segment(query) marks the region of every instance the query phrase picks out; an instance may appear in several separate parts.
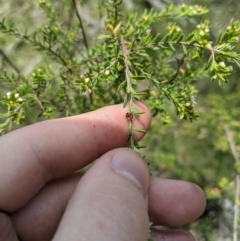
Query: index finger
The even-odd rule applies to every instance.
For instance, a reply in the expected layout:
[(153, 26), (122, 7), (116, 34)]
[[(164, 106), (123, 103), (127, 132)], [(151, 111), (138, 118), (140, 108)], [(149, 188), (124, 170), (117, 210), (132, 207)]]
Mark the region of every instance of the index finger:
[[(128, 133), (128, 121), (126, 117), (127, 110), (122, 108), (122, 105), (110, 106), (88, 113), (72, 117), (41, 122), (12, 132), (0, 138), (0, 210), (11, 212), (16, 210), (24, 205), (44, 186), (47, 181), (67, 175), (83, 167), (96, 159), (104, 153), (112, 149), (127, 146), (126, 138)], [(135, 119), (135, 126), (138, 128), (148, 130), (151, 118), (147, 107), (138, 102), (135, 104), (139, 110), (146, 111), (141, 117)], [(136, 133), (135, 137), (139, 140), (144, 136), (140, 133)]]

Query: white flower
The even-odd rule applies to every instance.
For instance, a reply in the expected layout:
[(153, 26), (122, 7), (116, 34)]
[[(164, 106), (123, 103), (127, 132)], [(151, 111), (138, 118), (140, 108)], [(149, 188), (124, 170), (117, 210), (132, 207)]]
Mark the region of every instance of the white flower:
[(231, 26), (228, 26), (227, 29), (229, 31), (232, 29)]
[(10, 99), (11, 93), (10, 91), (6, 93), (7, 98)]
[(18, 99), (20, 95), (18, 94), (20, 93), (15, 93), (14, 97), (17, 99)]
[(225, 65), (224, 61), (223, 61), (219, 63), (220, 66), (224, 68), (227, 66)]
[(17, 100), (18, 102), (22, 102), (23, 100), (20, 96)]
[(85, 83), (88, 83), (90, 80), (90, 78), (85, 78)]
[(110, 71), (108, 70), (106, 70), (105, 73), (105, 75), (109, 75)]

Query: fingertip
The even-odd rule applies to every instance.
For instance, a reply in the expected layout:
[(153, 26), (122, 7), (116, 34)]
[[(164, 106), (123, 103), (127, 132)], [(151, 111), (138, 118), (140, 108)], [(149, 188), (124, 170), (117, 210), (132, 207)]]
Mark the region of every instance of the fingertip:
[[(105, 153), (110, 150), (120, 147), (128, 146), (127, 138), (129, 130), (128, 127), (129, 120), (126, 115), (129, 111), (129, 107), (127, 105), (124, 109), (123, 104), (116, 105), (111, 105), (83, 115), (81, 117), (88, 119), (91, 123), (91, 129), (95, 136), (95, 141), (97, 144), (98, 149), (99, 147), (98, 153), (101, 155)], [(139, 129), (144, 130), (147, 132), (151, 124), (151, 115), (150, 111), (147, 106), (140, 102), (134, 102), (135, 107), (137, 108), (139, 112), (144, 112), (140, 116), (135, 115), (133, 124), (135, 129)], [(139, 132), (135, 131), (134, 136), (137, 141), (139, 141), (145, 136), (145, 132)], [(80, 116), (72, 117), (77, 120)]]
[[(64, 240), (71, 235), (78, 237), (80, 235), (86, 239), (93, 240), (97, 237), (104, 240), (112, 240), (116, 237), (120, 240), (146, 240), (148, 236), (148, 227), (149, 222), (147, 208), (145, 198), (148, 188), (150, 178), (147, 166), (140, 156), (133, 151), (123, 148), (113, 150), (100, 157), (99, 159), (82, 178), (73, 196), (68, 205), (54, 240)], [(91, 226), (91, 232), (89, 229)]]
[(122, 148), (115, 152), (112, 158), (112, 164), (111, 164), (114, 171), (115, 172), (120, 175), (134, 183), (141, 191), (145, 199), (147, 195), (150, 178), (150, 176), (148, 168), (146, 162), (144, 162), (142, 158), (139, 154), (132, 150), (128, 148)]
[(156, 225), (162, 225), (174, 227), (178, 227), (194, 221), (202, 214), (205, 208), (206, 204), (206, 199), (205, 195), (203, 191), (198, 185), (184, 181), (178, 180), (172, 180), (156, 178), (151, 178), (149, 190), (149, 209), (151, 221)]
[(206, 208), (207, 201), (206, 196), (202, 188), (196, 184), (194, 183), (189, 183), (189, 190), (195, 198), (194, 197), (195, 204), (198, 208), (198, 211), (197, 216), (193, 221), (199, 217), (201, 215), (202, 215)]

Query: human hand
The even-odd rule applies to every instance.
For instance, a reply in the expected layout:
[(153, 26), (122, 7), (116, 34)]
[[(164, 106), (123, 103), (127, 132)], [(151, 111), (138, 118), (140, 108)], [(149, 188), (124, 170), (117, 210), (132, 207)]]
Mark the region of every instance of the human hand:
[[(126, 146), (127, 127), (126, 112), (120, 104), (103, 108), (93, 112), (72, 117), (42, 122), (14, 131), (0, 138), (0, 241), (38, 241), (97, 240), (146, 241), (148, 237), (149, 215), (154, 225), (179, 226), (186, 224), (196, 219), (203, 211), (205, 207), (205, 198), (201, 189), (197, 186), (188, 182), (162, 179), (149, 176), (149, 172), (145, 163), (139, 155), (133, 151), (122, 147)], [(152, 235), (155, 241), (165, 240), (188, 241), (194, 240), (193, 236), (186, 232), (168, 232), (152, 231)], [(148, 130), (150, 123), (150, 113), (144, 105), (137, 103), (139, 109), (147, 111), (140, 118), (136, 118), (135, 122), (136, 128)], [(74, 172), (98, 159), (88, 171), (84, 174)], [(136, 139), (140, 140), (144, 135), (136, 132)]]

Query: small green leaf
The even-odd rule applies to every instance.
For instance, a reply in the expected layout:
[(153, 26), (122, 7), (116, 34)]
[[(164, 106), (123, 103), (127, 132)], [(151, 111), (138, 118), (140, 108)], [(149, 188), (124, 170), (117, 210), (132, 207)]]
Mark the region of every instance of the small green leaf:
[(0, 118), (7, 118), (11, 116), (11, 113), (9, 112), (5, 113), (0, 113)]
[(169, 44), (169, 46), (174, 52), (176, 50), (174, 46), (172, 45), (174, 44)]
[(133, 143), (135, 144), (133, 144), (135, 148), (139, 149), (146, 148), (146, 146), (140, 146), (138, 142), (134, 139), (133, 138)]
[(134, 104), (130, 103), (129, 105), (129, 109), (133, 114), (138, 116), (145, 113), (144, 111), (140, 111), (136, 108)]
[(123, 89), (126, 84), (126, 83), (125, 79), (124, 81), (120, 83), (117, 90), (118, 92)]
[(132, 77), (130, 81), (131, 81), (131, 84), (136, 86), (137, 84), (137, 83), (136, 79)]
[(135, 146), (135, 142), (133, 141), (135, 141), (133, 136), (131, 134), (130, 143), (130, 148), (134, 150)]
[(135, 128), (133, 129), (137, 132), (146, 134), (148, 132), (145, 130)]
[(131, 87), (132, 86), (128, 85), (127, 84), (126, 89), (127, 94), (131, 93)]
[(132, 95), (134, 96), (144, 96), (148, 93), (144, 92), (137, 92)]
[(182, 47), (184, 54), (188, 55), (186, 54), (188, 54), (188, 50), (187, 50), (186, 46), (182, 45)]
[(125, 108), (127, 106), (128, 100), (128, 96), (125, 96), (123, 104), (123, 108)]
[(216, 42), (217, 44), (221, 43), (222, 39), (222, 34), (223, 36), (222, 31), (219, 31)]
[(0, 125), (0, 133), (2, 128), (3, 129), (8, 125), (5, 123), (1, 124)]
[(146, 79), (146, 76), (142, 75), (135, 75), (131, 77), (134, 78), (136, 80), (142, 80)]

